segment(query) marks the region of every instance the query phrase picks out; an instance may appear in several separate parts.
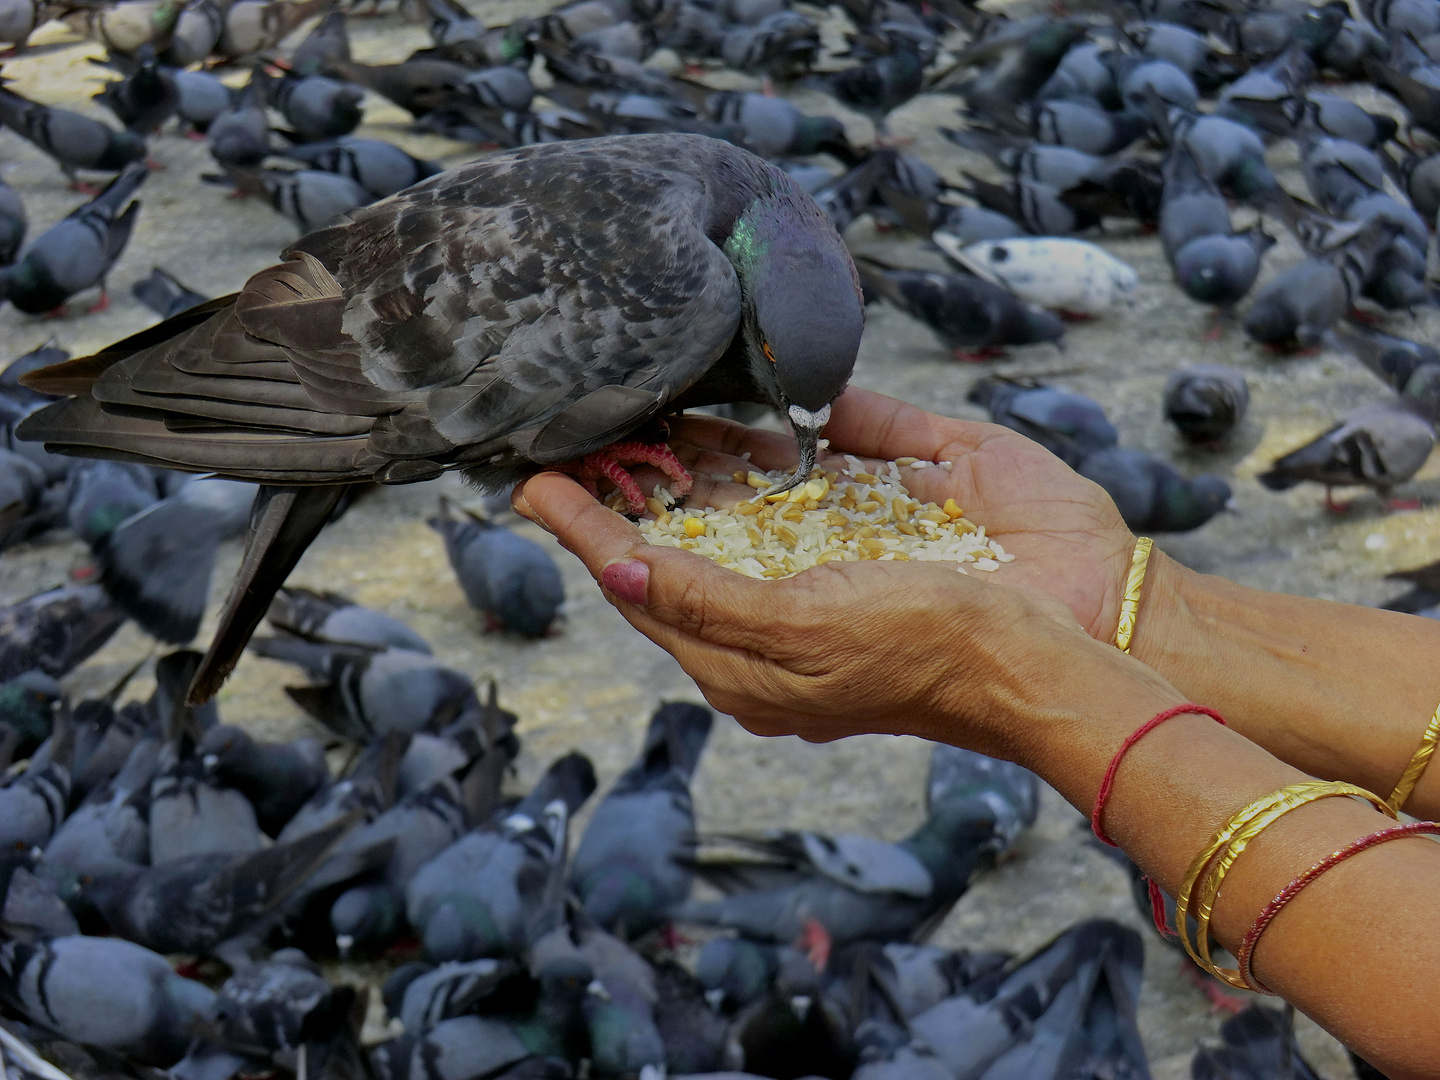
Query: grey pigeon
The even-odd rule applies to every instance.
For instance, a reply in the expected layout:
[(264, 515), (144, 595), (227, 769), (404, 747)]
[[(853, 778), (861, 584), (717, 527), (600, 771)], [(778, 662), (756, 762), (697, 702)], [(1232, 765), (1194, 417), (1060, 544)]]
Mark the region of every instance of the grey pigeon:
[(8, 265), (14, 262), (21, 248), (28, 226), (28, 218), (21, 198), (15, 190), (0, 180), (0, 266)]
[(483, 957), (478, 960), (433, 965), (422, 962), (413, 962), (398, 969), (387, 979), (382, 990), (388, 1015), (401, 1021), (408, 1033), (426, 1032), (443, 1021), (474, 1011), (476, 1004), (487, 998), (519, 971), (516, 962)]
[(430, 645), (404, 621), (382, 612), (362, 606), (340, 594), (287, 586), (279, 589), (266, 615), (272, 625), (290, 635), (317, 642), (366, 646), (377, 649), (395, 648), (430, 655)]
[(688, 898), (694, 876), (686, 861), (693, 858), (696, 843), (693, 808), (689, 788), (714, 717), (705, 707), (679, 702), (662, 705), (651, 718), (640, 754), (596, 808), (571, 861), (571, 881), (588, 917), (600, 926), (623, 937), (636, 937), (663, 923), (673, 906)]
[(709, 117), (717, 123), (735, 125), (739, 132), (741, 145), (762, 157), (805, 156), (827, 151), (847, 165), (855, 163), (856, 154), (846, 138), (843, 126), (836, 118), (827, 116), (808, 116), (790, 102), (758, 93), (720, 92), (710, 96), (706, 104)]
[(345, 833), (354, 827), (356, 820), (352, 815), (298, 839), (243, 855), (212, 854), (182, 857), (155, 868), (139, 867), (82, 887), (82, 895), (99, 910), (116, 935), (167, 953), (208, 953), (243, 933), (283, 902), (312, 872)]
[(1143, 59), (1137, 57), (1134, 63), (1118, 65), (1117, 83), (1122, 99), (1127, 107), (1139, 112), (1156, 100), (1170, 107), (1192, 109), (1198, 104), (1199, 94), (1189, 74), (1168, 60), (1160, 58)]
[(196, 753), (208, 775), (245, 796), (254, 808), (258, 825), (268, 835), (275, 838), (301, 807), (329, 783), (330, 775), (322, 747), (315, 739), (305, 738), (283, 743), (257, 742), (243, 729), (228, 725), (217, 725), (208, 731), (197, 745)]
[(48, 17), (49, 7), (43, 0), (5, 0), (0, 6), (0, 41), (9, 46), (12, 53), (21, 51), (28, 42), (30, 36)]
[(175, 22), (168, 46), (161, 52), (161, 60), (177, 69), (188, 68), (206, 61), (214, 49), (224, 29), (225, 17), (223, 5), (213, 0), (193, 0), (184, 6)]
[[(727, 66), (745, 72), (764, 72), (776, 78), (790, 78), (809, 68), (816, 56), (820, 45), (820, 31), (815, 22), (797, 12), (783, 10), (774, 13), (752, 26), (732, 26), (721, 41), (721, 56)], [(856, 97), (871, 100), (881, 95), (878, 86), (893, 87), (897, 82), (896, 75), (886, 79), (873, 74), (862, 82), (853, 77), (843, 88), (835, 87), (836, 96), (853, 107), (858, 107)], [(915, 60), (914, 88), (908, 97), (919, 91), (919, 63)]]
[(1369, 113), (1348, 99), (1322, 91), (1312, 90), (1306, 93), (1306, 118), (1325, 134), (1350, 141), (1363, 147), (1373, 149), (1393, 138), (1397, 130), (1397, 122), (1387, 114)]
[(996, 830), (1008, 848), (1012, 846), (1021, 833), (1036, 822), (1039, 812), (1040, 782), (1033, 772), (1016, 764), (938, 742), (932, 751), (926, 782), (926, 810), (931, 813), (948, 800), (968, 798), (976, 794), (988, 799), (997, 810)]
[(358, 645), (312, 642), (292, 637), (255, 638), (250, 649), (258, 655), (294, 663), (304, 668), (316, 682), (304, 687), (287, 687), (287, 693), (311, 715), (342, 737), (361, 742), (388, 731), (413, 732), (435, 729), (479, 705), (470, 677), (444, 666), (426, 654), (398, 648), (379, 649)]
[(0, 932), (6, 939), (34, 940), (75, 935), (80, 932), (76, 919), (51, 885), (35, 874), (40, 850), (33, 848), (26, 850), (13, 850), (0, 857)]
[(1263, 208), (1275, 197), (1280, 185), (1265, 160), (1265, 144), (1253, 129), (1232, 119), (1212, 114), (1187, 114), (1173, 109), (1167, 119), (1174, 141), (1189, 152), (1202, 176), (1219, 185), (1229, 194)]
[(625, 1077), (666, 1067), (666, 1047), (655, 1021), (655, 1008), (658, 998), (655, 972), (647, 962), (618, 938), (593, 927), (585, 927), (578, 934), (580, 953), (589, 963), (601, 991), (587, 996), (584, 1007), (590, 1038), (590, 1057), (596, 1077)]
[(136, 282), (131, 286), (132, 294), (144, 304), (163, 318), (169, 318), (206, 302), (208, 298), (191, 290), (162, 268), (155, 266), (150, 277)]
[[(373, 197), (361, 184), (347, 176), (327, 171), (306, 169), (297, 170), (265, 169), (258, 173), (259, 186), (274, 208), (296, 223), (305, 234), (335, 222), (339, 217), (373, 201)], [(249, 185), (242, 182), (241, 189), (245, 190)]]
[(1249, 390), (1244, 374), (1237, 369), (1220, 365), (1200, 364), (1178, 369), (1169, 376), (1164, 389), (1163, 406), (1165, 416), (1188, 441), (1196, 443), (1213, 443), (1226, 437), (1244, 417), (1249, 406)]
[(217, 995), (203, 984), (177, 975), (164, 957), (128, 941), (112, 938), (71, 936), (40, 943), (12, 941), (0, 946), (0, 997), (31, 1021), (76, 1042), (133, 1056), (142, 1061), (165, 1067), (177, 1061), (201, 1024), (213, 1019)]
[(1440, 350), (1430, 345), (1392, 336), (1375, 329), (1341, 323), (1332, 332), (1335, 344), (1356, 356), (1370, 371), (1397, 392), (1403, 393), (1410, 380), (1423, 368), (1440, 369)]
[(510, 629), (528, 637), (543, 637), (553, 624), (565, 599), (562, 577), (550, 554), (538, 543), (463, 508), (459, 517), (451, 513), (452, 502), (442, 497), (439, 514), (426, 522), (443, 537), (448, 558), (469, 604), (485, 614), (492, 628)]
[(357, 811), (361, 820), (370, 821), (396, 802), (397, 774), (409, 742), (408, 736), (398, 732), (390, 732), (371, 741), (361, 753), (355, 764), (344, 777), (317, 791), (291, 818), (282, 829), (277, 839), (282, 843), (310, 834)]
[(350, 54), (345, 11), (337, 9), (326, 13), (316, 24), (289, 56), (289, 66), (292, 71), (303, 76), (322, 74), (334, 61), (348, 59)]
[(1144, 950), (1138, 932), (1103, 919), (1077, 924), (1016, 968), (983, 1000), (962, 991), (909, 1020), (911, 1040), (886, 1059), (873, 1060), (854, 1072), (857, 1080), (898, 1080), (902, 1077), (950, 1076), (953, 1080), (1052, 1080), (1086, 1074), (1138, 1079), (1150, 1075), (1136, 1022)]
[(1227, 205), (1216, 184), (1200, 168), (1184, 142), (1175, 144), (1167, 161), (1165, 186), (1160, 213), (1161, 242), (1178, 284), (1192, 299), (1217, 305), (1225, 312), (1249, 291), (1259, 273), (1261, 255), (1275, 240), (1257, 228), (1234, 234)]
[(332, 1038), (343, 1026), (356, 996), (353, 986), (332, 986), (302, 952), (292, 948), (278, 950), (266, 961), (236, 972), (219, 987), (215, 1010), (215, 1024), (222, 1044), (268, 1052), (270, 1061), (286, 1061), (285, 1054)]
[(796, 953), (791, 946), (754, 941), (742, 936), (721, 935), (710, 939), (703, 944), (696, 959), (695, 970), (710, 1005), (728, 1016), (758, 1000), (766, 993), (782, 963), (782, 952)]
[(1075, 468), (1080, 474), (1100, 485), (1111, 497), (1128, 527), (1139, 532), (1183, 532), (1198, 528), (1228, 506), (1232, 491), (1222, 478), (1207, 474), (1187, 479), (1167, 464), (1140, 450), (1113, 448), (1086, 454)]
[(13, 753), (16, 760), (26, 759), (43, 742), (51, 736), (55, 715), (65, 699), (59, 684), (54, 678), (40, 671), (28, 671), (0, 685), (0, 724), (10, 729), (16, 737)]
[(1361, 406), (1347, 413), (1342, 420), (1305, 445), (1275, 460), (1268, 471), (1257, 477), (1270, 490), (1286, 490), (1305, 480), (1326, 485), (1328, 502), (1329, 488), (1338, 485), (1366, 485), (1388, 498), (1391, 489), (1411, 479), (1428, 460), (1436, 438), (1432, 420), (1419, 414), (1413, 404), (1403, 401)]
[[(84, 394), (32, 414), (22, 425), (22, 436), (86, 454), (105, 447), (192, 470), (281, 484), (304, 478), (305, 487), (264, 489), (250, 554), (194, 693), (203, 698), (217, 689), (283, 578), (334, 509), (342, 485), (368, 479), (411, 482), (461, 464), (484, 486), (497, 489), (537, 465), (565, 462), (611, 445), (662, 412), (741, 398), (763, 399), (784, 411), (799, 439), (800, 459), (790, 486), (809, 475), (820, 430), (852, 370), (864, 315), (847, 252), (821, 211), (784, 174), (744, 151), (716, 140), (684, 135), (640, 135), (525, 148), (443, 173), (302, 241), (283, 265), (264, 271), (194, 334), (196, 363), (208, 363), (213, 348), (270, 358), (246, 368), (262, 378), (251, 397), (216, 403), (210, 382), (171, 364), (192, 354), (169, 343), (117, 359), (94, 389), (124, 410), (106, 414), (87, 377), (71, 388)], [(412, 272), (471, 244), (489, 245), (495, 228), (536, 257), (513, 264), (463, 258), (503, 276), (477, 286), (469, 269), (459, 278), (436, 261), (431, 289), (456, 284), (455, 314), (422, 333), (410, 308), (353, 299), (368, 313), (338, 319), (346, 294), (407, 295)], [(547, 333), (585, 338), (584, 349), (548, 354), (542, 390), (520, 389), (504, 372), (532, 353), (531, 325), (547, 311)], [(303, 387), (322, 325), (332, 347), (352, 350), (353, 378), (337, 395)], [(138, 418), (133, 405), (152, 396), (133, 377), (149, 363), (171, 390), (162, 399), (172, 420), (187, 411), (225, 420), (196, 427)], [(615, 222), (602, 251), (557, 249), (553, 237), (587, 213)], [(338, 321), (319, 323), (309, 306), (258, 300), (274, 286), (294, 297), (318, 288)], [(507, 296), (547, 296), (525, 315), (485, 315), (492, 287)], [(574, 325), (601, 310), (619, 318), (623, 341)], [(239, 443), (219, 434), (256, 424), (272, 433), (277, 425), (296, 434)], [(359, 372), (393, 363), (411, 371), (389, 391)], [(402, 238), (392, 226), (412, 209), (430, 224)], [(425, 386), (424, 420), (399, 402)], [(231, 318), (251, 324), (246, 334), (211, 336)], [(645, 274), (643, 304), (630, 296), (636, 271)], [(389, 451), (351, 453), (362, 444), (394, 447)], [(574, 289), (585, 291), (585, 305), (569, 306)], [(719, 174), (729, 178), (723, 188), (702, 183)], [(601, 234), (587, 231), (583, 244), (600, 243)], [(650, 383), (629, 384), (642, 367)]]
[(363, 114), (360, 104), (364, 94), (361, 88), (319, 75), (296, 77), (290, 76), (272, 85), (271, 103), (284, 117), (294, 132), (304, 141), (328, 140), (347, 135), (357, 127)]
[(1397, 179), (1417, 213), (1427, 220), (1434, 220), (1440, 209), (1440, 153), (1423, 157), (1401, 150), (1398, 163), (1393, 153), (1387, 152), (1386, 158), (1388, 165), (1397, 175)]
[(118, 131), (94, 119), (66, 110), (52, 108), (26, 99), (0, 85), (0, 123), (29, 141), (56, 161), (74, 185), (76, 170), (108, 172), (120, 172), (145, 157), (144, 139), (129, 130)]
[(270, 151), (270, 128), (265, 109), (266, 99), (265, 78), (261, 69), (257, 68), (252, 74), (250, 81), (231, 107), (212, 119), (206, 130), (207, 142), (212, 156), (222, 167), (241, 168), (253, 168), (261, 164)]
[(176, 113), (180, 121), (194, 131), (202, 134), (208, 132), (210, 125), (234, 106), (235, 96), (228, 86), (212, 75), (203, 71), (174, 70), (171, 75), (176, 91)]
[(1346, 139), (1312, 135), (1303, 140), (1301, 147), (1301, 164), (1310, 193), (1320, 207), (1330, 214), (1342, 214), (1358, 199), (1384, 189), (1385, 172), (1380, 159), (1371, 151)]
[(1039, 443), (1073, 467), (1088, 453), (1118, 445), (1118, 434), (1098, 403), (1080, 394), (1041, 384), (1020, 382), (996, 376), (987, 376), (975, 381), (967, 395), (967, 400), (986, 409), (991, 421), (1016, 431)]
[(161, 774), (152, 781), (149, 806), (150, 866), (160, 867), (176, 859), (217, 854), (246, 854), (260, 850), (263, 843), (253, 807), (243, 794), (233, 789), (212, 785), (196, 774), (196, 770), (182, 765)]
[(524, 112), (529, 110), (535, 93), (535, 88), (525, 71), (511, 65), (501, 65), (474, 72), (464, 77), (461, 84), (462, 92), (476, 104), (488, 109)]
[(1057, 99), (1043, 102), (1034, 112), (1033, 123), (1035, 137), (1042, 143), (1066, 146), (1088, 153), (1101, 156), (1118, 152), (1129, 146), (1145, 132), (1149, 125), (1148, 119), (1139, 112), (1110, 113), (1095, 103), (1082, 100)]
[(587, 800), (596, 785), (592, 765), (583, 755), (571, 754), (555, 762), (516, 809), (496, 828), (468, 833), (429, 862), (412, 878), (405, 892), (407, 918), (432, 958), (442, 961), (475, 959), (486, 956), (517, 956), (550, 927), (536, 921), (545, 914), (545, 898), (563, 894), (565, 831), (568, 817)]
[(1037, 17), (1010, 26), (974, 43), (954, 57), (948, 68), (933, 79), (932, 86), (945, 87), (952, 72), (979, 64), (988, 65), (979, 75), (959, 89), (969, 108), (994, 123), (1009, 128), (1018, 124), (1017, 107), (1036, 97), (1053, 77), (1067, 78), (1058, 74), (1067, 56), (1089, 29), (1078, 19), (1055, 20)]
[(37, 874), (55, 886), (67, 900), (73, 899), (81, 880), (101, 881), (143, 866), (150, 852), (145, 804), (151, 779), (158, 769), (159, 738), (138, 742), (118, 774), (92, 793), (73, 811), (46, 845)]
[(126, 463), (96, 461), (83, 463), (72, 469), (67, 479), (67, 516), (70, 527), (77, 538), (93, 547), (122, 522), (159, 501), (158, 479), (153, 469), (144, 466)]
[(1064, 335), (1063, 323), (1053, 314), (1023, 303), (1005, 289), (969, 275), (895, 269), (863, 258), (855, 262), (864, 288), (875, 297), (884, 299), (929, 326), (960, 359), (969, 359), (992, 355), (1008, 346), (1056, 341)]
[(124, 622), (126, 618), (98, 585), (62, 586), (45, 591), (0, 609), (0, 679), (8, 680), (36, 669), (55, 678), (63, 676), (101, 648)]
[(28, 458), (7, 449), (0, 449), (0, 536), (6, 544), (25, 538), (37, 531), (43, 531), (42, 518), (47, 517), (47, 482), (43, 470)]
[(1067, 201), (1066, 193), (1049, 185), (1021, 179), (1004, 184), (993, 184), (967, 173), (965, 177), (970, 185), (961, 191), (989, 209), (997, 211), (1019, 222), (1032, 234), (1043, 236), (1067, 236), (1099, 224), (1099, 215), (1082, 203)]
[(208, 598), (219, 542), (243, 534), (255, 495), (254, 485), (213, 477), (188, 478), (175, 493), (130, 516), (94, 543), (101, 584), (123, 609), (151, 636), (174, 645), (188, 643), (198, 632)]
[(144, 164), (129, 165), (103, 191), (33, 240), (15, 265), (0, 269), (0, 295), (25, 314), (41, 314), (57, 310), (73, 295), (98, 285), (102, 297), (93, 310), (103, 310), (108, 304), (105, 280), (127, 245), (139, 214), (140, 202), (129, 200), (149, 174)]
[(815, 923), (838, 945), (864, 937), (900, 941), (922, 933), (922, 927), (943, 916), (967, 888), (973, 871), (991, 861), (1004, 842), (996, 833), (997, 813), (992, 801), (979, 794), (944, 801), (908, 838), (894, 845), (864, 837), (781, 832), (753, 837), (726, 837), (746, 854), (728, 858), (701, 846), (695, 872), (728, 895), (716, 901), (687, 901), (673, 912), (677, 921), (732, 927), (748, 937), (777, 942), (794, 942)]
[(26, 770), (0, 789), (0, 849), (24, 849), (44, 845), (65, 818), (70, 789), (70, 776), (66, 765), (57, 762), (43, 765), (33, 761)]
[[(1241, 1077), (1262, 1080), (1271, 1077), (1289, 1077), (1295, 1080), (1319, 1080), (1319, 1075), (1304, 1057), (1296, 1044), (1293, 1030), (1286, 1030), (1293, 1020), (1275, 1010), (1253, 1003), (1242, 1011), (1226, 1019), (1219, 1031), (1221, 1042), (1218, 1046), (1203, 1045), (1197, 1049), (1191, 1064), (1192, 1080), (1227, 1080)], [(1357, 1068), (1357, 1076), (1367, 1076)]]
[(330, 142), (312, 142), (295, 144), (283, 150), (282, 155), (318, 169), (339, 174), (355, 181), (373, 198), (384, 198), (440, 171), (440, 165), (413, 157), (394, 145), (380, 140), (345, 136)]

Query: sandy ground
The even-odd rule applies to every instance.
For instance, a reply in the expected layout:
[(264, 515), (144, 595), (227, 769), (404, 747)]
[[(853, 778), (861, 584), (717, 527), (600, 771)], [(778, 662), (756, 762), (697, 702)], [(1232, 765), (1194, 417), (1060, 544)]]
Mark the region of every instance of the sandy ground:
[[(1019, 351), (988, 370), (1053, 378), (1104, 403), (1125, 442), (1171, 458), (1186, 472), (1216, 471), (1230, 478), (1239, 508), (1189, 535), (1159, 538), (1161, 547), (1188, 565), (1256, 587), (1375, 604), (1397, 591), (1382, 575), (1435, 558), (1440, 517), (1440, 464), (1433, 463), (1398, 495), (1422, 499), (1421, 511), (1386, 515), (1374, 495), (1362, 495), (1346, 518), (1328, 517), (1312, 487), (1276, 496), (1253, 479), (1273, 457), (1308, 440), (1344, 409), (1387, 392), (1354, 361), (1337, 353), (1277, 360), (1248, 345), (1236, 328), (1211, 345), (1198, 340), (1210, 316), (1175, 289), (1156, 241), (1122, 226), (1099, 238), (1112, 253), (1135, 266), (1142, 283), (1129, 310), (1069, 329), (1063, 351), (1047, 345)], [(579, 563), (528, 524), (517, 527), (557, 550), (569, 596), (563, 633), (538, 643), (482, 632), (482, 619), (464, 604), (436, 536), (423, 523), (440, 490), (464, 495), (450, 478), (432, 484), (386, 490), (360, 504), (316, 543), (291, 580), (341, 591), (411, 622), (448, 664), (499, 684), (502, 702), (520, 715), (524, 745), (517, 782), (527, 784), (551, 758), (574, 747), (590, 754), (605, 785), (627, 764), (654, 704), (665, 698), (698, 698), (697, 690), (668, 656), (633, 632), (605, 602)], [(214, 167), (203, 144), (165, 134), (153, 148), (163, 165), (141, 191), (144, 207), (133, 241), (111, 278), (111, 311), (84, 315), (91, 296), (74, 299), (70, 317), (43, 321), (0, 309), (0, 357), (14, 357), (50, 338), (79, 354), (154, 322), (128, 290), (157, 263), (208, 295), (233, 291), (298, 235), (294, 226), (267, 207), (197, 181)], [(816, 747), (791, 739), (760, 740), (727, 720), (718, 725), (695, 785), (701, 827), (728, 830), (791, 826), (901, 837), (919, 821), (928, 746), (911, 738), (867, 737)], [(1122, 873), (1088, 839), (1081, 816), (1047, 790), (1041, 821), (1003, 865), (979, 878), (938, 934), (941, 944), (1028, 950), (1082, 918), (1103, 915), (1141, 926)], [(980, 418), (964, 395), (982, 368), (955, 363), (927, 330), (891, 309), (873, 308), (854, 381), (951, 415)], [(1160, 417), (1160, 386), (1175, 365), (1202, 360), (1235, 364), (1249, 373), (1252, 415), (1225, 453), (1186, 450)], [(1216, 1030), (1205, 1000), (1179, 972), (1178, 956), (1149, 933), (1141, 1021), (1156, 1078), (1185, 1078), (1196, 1041)], [(33, 50), (3, 67), (16, 90), (42, 101), (102, 113), (88, 101), (104, 72), (86, 60), (101, 50), (55, 24), (37, 34)], [(299, 678), (286, 667), (247, 656), (220, 698), (224, 718), (277, 737), (308, 727), (280, 687)], [(0, 136), (0, 174), (23, 195), (35, 235), (81, 202), (48, 159), (9, 132)], [(8, 601), (61, 582), (87, 558), (78, 543), (54, 539), (5, 552), (0, 561), (0, 600)], [(963, 168), (988, 172), (986, 163), (947, 144), (934, 129), (954, 120), (954, 99), (926, 96), (893, 115), (894, 132), (915, 139), (909, 149), (957, 180)], [(407, 131), (405, 113), (372, 98), (360, 133), (397, 141), (413, 153), (457, 163), (475, 156), (471, 148)], [(386, 16), (354, 23), (357, 59), (398, 59), (427, 41), (423, 29)], [(129, 627), (72, 679), (77, 689), (101, 685), (152, 645)], [(912, 242), (877, 236), (866, 220), (849, 235), (856, 248), (938, 267), (937, 257)], [(1302, 1044), (1326, 1078), (1351, 1075), (1337, 1044), (1303, 1020)], [(1388, 320), (1396, 333), (1434, 341), (1440, 315)], [(494, 23), (535, 9), (535, 5), (492, 1), (471, 7)], [(1296, 245), (1284, 241), (1266, 259), (1266, 279), (1299, 259)], [(828, 99), (808, 90), (795, 96), (808, 111), (836, 111)], [(217, 600), (239, 555), (231, 550), (216, 577)], [(868, 141), (868, 121), (847, 116), (854, 139)], [(1281, 146), (1273, 163), (1293, 165), (1293, 153)]]

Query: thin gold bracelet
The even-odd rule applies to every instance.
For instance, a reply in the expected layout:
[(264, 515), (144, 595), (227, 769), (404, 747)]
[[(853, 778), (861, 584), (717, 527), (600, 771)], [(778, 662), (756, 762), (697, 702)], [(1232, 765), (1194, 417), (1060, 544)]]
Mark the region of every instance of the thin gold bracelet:
[(1400, 779), (1386, 802), (1387, 806), (1396, 813), (1400, 812), (1423, 774), (1440, 740), (1440, 707), (1437, 708), (1423, 735), (1420, 743)]
[(1319, 782), (1302, 785), (1310, 789), (1303, 792), (1296, 791), (1267, 810), (1256, 815), (1238, 830), (1221, 852), (1202, 884), (1195, 908), (1196, 928), (1196, 947), (1204, 961), (1201, 966), (1222, 981), (1238, 989), (1250, 989), (1239, 969), (1221, 969), (1210, 960), (1209, 933), (1210, 920), (1223, 880), (1238, 858), (1258, 835), (1281, 817), (1299, 807), (1330, 797), (1351, 796), (1364, 799), (1389, 816), (1393, 814), (1379, 797), (1357, 786), (1341, 782)]
[(1128, 653), (1134, 632), (1140, 597), (1153, 544), (1153, 539), (1143, 536), (1137, 538), (1121, 604), (1119, 619), (1114, 645), (1123, 652)]

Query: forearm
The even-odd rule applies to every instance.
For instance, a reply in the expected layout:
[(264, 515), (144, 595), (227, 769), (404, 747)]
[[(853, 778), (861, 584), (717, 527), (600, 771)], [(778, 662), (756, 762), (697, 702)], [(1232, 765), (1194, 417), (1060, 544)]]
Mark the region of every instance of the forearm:
[[(1255, 590), (1188, 570), (1156, 551), (1149, 565), (1131, 651), (1194, 701), (1216, 707), (1235, 731), (1302, 771), (1321, 778), (1346, 780), (1388, 797), (1440, 702), (1440, 623), (1391, 612)], [(1406, 805), (1407, 812), (1425, 817), (1440, 816), (1440, 770), (1425, 774)]]
[[(1254, 975), (1396, 1079), (1440, 1075), (1440, 1031), (1418, 1021), (1433, 1009), (1428, 997), (1440, 970), (1440, 929), (1434, 916), (1440, 888), (1440, 846), (1425, 838), (1398, 840), (1363, 852), (1327, 873), (1290, 903), (1266, 930), (1255, 956)], [(1103, 815), (1104, 828), (1164, 890), (1176, 894), (1194, 858), (1234, 813), (1262, 795), (1309, 778), (1208, 717), (1181, 715), (1161, 725), (1137, 743), (1123, 759)], [(1264, 831), (1241, 856), (1224, 881), (1211, 926), (1215, 939), (1234, 953), (1256, 916), (1291, 880), (1328, 854), (1395, 823), (1356, 799), (1328, 798), (1295, 810)], [(1027, 762), (1084, 812), (1089, 813), (1108, 762), (1127, 734), (1173, 701), (1142, 682), (1111, 680), (1108, 719), (1096, 723), (1095, 711), (1078, 703), (1072, 722), (1060, 721)], [(1074, 702), (1085, 702), (1092, 689), (1081, 680)]]

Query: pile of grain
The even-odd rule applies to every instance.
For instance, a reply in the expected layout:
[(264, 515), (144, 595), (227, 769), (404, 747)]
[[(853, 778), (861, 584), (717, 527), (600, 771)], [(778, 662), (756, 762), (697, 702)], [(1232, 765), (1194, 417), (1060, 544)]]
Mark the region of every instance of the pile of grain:
[(735, 473), (733, 479), (758, 490), (755, 496), (729, 509), (671, 509), (654, 497), (646, 502), (655, 519), (640, 522), (641, 532), (649, 543), (694, 551), (738, 572), (756, 578), (784, 578), (830, 560), (946, 561), (990, 572), (1014, 558), (980, 526), (968, 520), (952, 498), (942, 506), (913, 499), (902, 481), (901, 469), (950, 468), (950, 462), (930, 462), (907, 458), (885, 464), (878, 475), (867, 473), (863, 462), (847, 455), (844, 472), (815, 469), (807, 482), (776, 497), (759, 494), (789, 476), (785, 471)]

